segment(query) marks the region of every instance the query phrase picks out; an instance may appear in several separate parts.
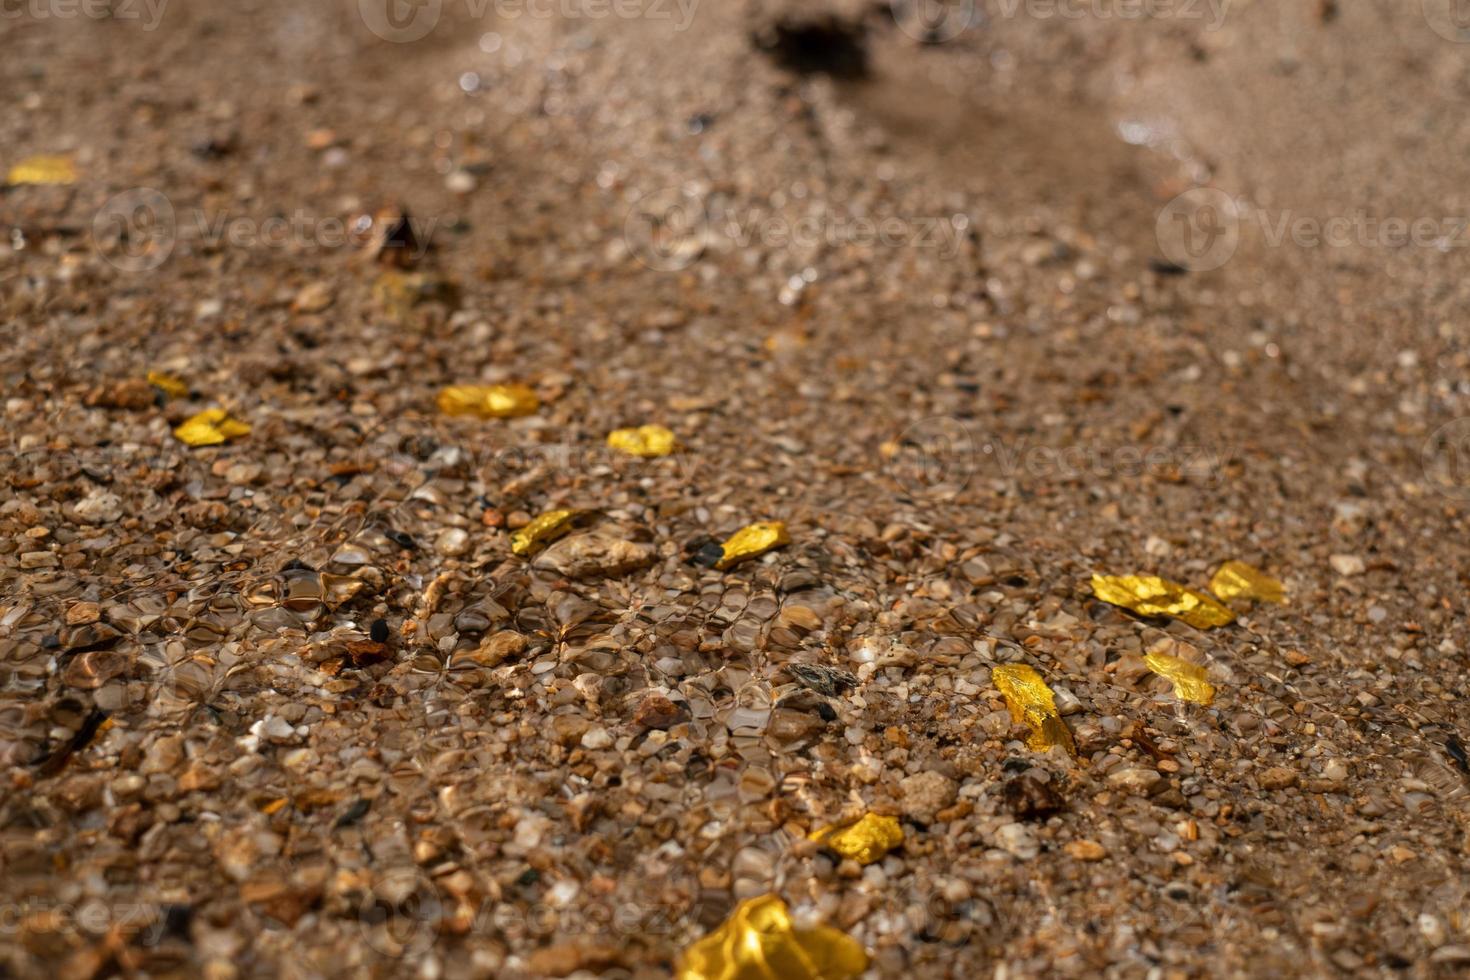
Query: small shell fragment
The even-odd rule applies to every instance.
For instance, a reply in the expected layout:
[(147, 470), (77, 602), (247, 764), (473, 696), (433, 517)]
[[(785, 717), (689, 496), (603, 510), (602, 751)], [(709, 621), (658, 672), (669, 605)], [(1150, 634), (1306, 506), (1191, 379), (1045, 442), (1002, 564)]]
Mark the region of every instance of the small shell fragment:
[(534, 414), (540, 407), (539, 397), (529, 386), (519, 383), (490, 385), (462, 385), (445, 387), (438, 393), (437, 406), (443, 414), (453, 416), (474, 416), (482, 418), (509, 418)]
[(1243, 562), (1232, 560), (1224, 563), (1212, 577), (1209, 588), (1214, 595), (1223, 600), (1244, 599), (1282, 604), (1286, 602), (1285, 587), (1281, 581)]
[(1092, 592), (1098, 599), (1144, 616), (1167, 616), (1176, 618), (1198, 629), (1206, 629), (1230, 624), (1236, 617), (1232, 611), (1210, 596), (1156, 576), (1142, 575), (1108, 576), (1093, 574), (1091, 581)]
[(671, 455), (678, 447), (677, 439), (674, 433), (666, 427), (658, 425), (644, 425), (636, 428), (626, 428), (614, 430), (607, 437), (607, 446), (628, 455), (649, 458)]
[(520, 556), (527, 556), (535, 550), (568, 532), (583, 511), (573, 509), (559, 509), (543, 513), (521, 528), (511, 534), (512, 552)]
[(15, 164), (9, 169), (6, 183), (13, 186), (24, 185), (69, 185), (75, 183), (77, 176), (75, 164), (71, 157), (62, 155), (40, 155), (27, 158)]
[(864, 866), (882, 859), (890, 850), (902, 844), (904, 836), (897, 818), (869, 812), (856, 820), (823, 827), (809, 834), (809, 839), (825, 846), (846, 858), (851, 858)]
[(1034, 669), (1026, 664), (1004, 664), (993, 668), (992, 681), (1004, 697), (1013, 722), (1023, 722), (1033, 730), (1026, 743), (1033, 751), (1044, 752), (1060, 744), (1070, 755), (1076, 756), (1076, 748), (1071, 734), (1056, 708), (1053, 693)]
[(773, 893), (743, 901), (717, 930), (684, 950), (675, 976), (680, 980), (851, 980), (866, 971), (869, 959), (861, 944), (838, 929), (821, 925), (810, 928), (798, 928), (785, 902)]
[(740, 562), (757, 557), (773, 549), (791, 543), (784, 521), (754, 523), (739, 530), (722, 544), (722, 556), (715, 564), (715, 569), (724, 570)]
[(190, 392), (188, 384), (180, 378), (160, 371), (150, 370), (146, 376), (147, 383), (163, 392), (169, 398), (180, 399), (188, 397)]
[(1175, 696), (1182, 701), (1207, 705), (1213, 702), (1215, 695), (1215, 687), (1207, 681), (1204, 667), (1171, 655), (1151, 651), (1145, 657), (1145, 663), (1152, 672), (1173, 682)]
[(252, 428), (249, 424), (231, 416), (227, 410), (220, 408), (211, 408), (196, 414), (173, 430), (174, 436), (188, 445), (196, 447), (218, 445), (249, 434)]

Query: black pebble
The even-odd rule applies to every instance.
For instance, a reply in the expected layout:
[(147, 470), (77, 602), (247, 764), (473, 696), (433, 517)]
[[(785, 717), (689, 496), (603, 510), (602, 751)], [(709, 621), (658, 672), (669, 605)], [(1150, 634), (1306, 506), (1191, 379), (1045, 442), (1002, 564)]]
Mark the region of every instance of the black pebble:
[(389, 635), (389, 630), (388, 625), (384, 619), (379, 618), (373, 621), (370, 626), (370, 638), (373, 642), (382, 643), (386, 643)]

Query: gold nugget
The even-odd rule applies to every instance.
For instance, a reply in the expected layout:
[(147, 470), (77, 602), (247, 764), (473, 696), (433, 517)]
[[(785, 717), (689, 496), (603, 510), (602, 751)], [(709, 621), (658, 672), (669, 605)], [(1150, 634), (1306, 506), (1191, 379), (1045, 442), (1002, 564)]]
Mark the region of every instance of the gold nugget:
[(512, 550), (515, 555), (525, 556), (568, 532), (582, 512), (575, 509), (560, 509), (546, 512), (537, 517), (511, 535)]
[(1158, 577), (1146, 575), (1108, 576), (1094, 574), (1090, 582), (1094, 595), (1103, 601), (1129, 610), (1144, 616), (1168, 616), (1179, 619), (1196, 628), (1205, 629), (1229, 624), (1236, 617), (1232, 611), (1208, 595)]
[(146, 375), (147, 383), (163, 392), (167, 397), (177, 399), (186, 398), (189, 394), (189, 388), (186, 382), (175, 376), (162, 372), (151, 370)]
[(858, 819), (821, 828), (809, 834), (809, 839), (825, 846), (846, 858), (850, 858), (864, 865), (874, 863), (903, 842), (903, 833), (897, 817), (868, 813)]
[(678, 980), (852, 980), (862, 974), (868, 967), (868, 955), (858, 942), (838, 929), (821, 925), (810, 928), (797, 927), (785, 902), (772, 893), (741, 902), (722, 926), (684, 951), (676, 973)]
[(196, 414), (173, 430), (174, 437), (192, 447), (218, 445), (249, 434), (251, 430), (250, 424), (232, 417), (224, 408), (211, 408)]
[(72, 157), (59, 155), (41, 155), (27, 158), (12, 166), (8, 171), (7, 183), (13, 186), (24, 185), (69, 185), (77, 180), (77, 171)]
[(1171, 655), (1151, 651), (1145, 657), (1145, 663), (1152, 672), (1171, 681), (1174, 687), (1175, 696), (1182, 701), (1210, 705), (1215, 698), (1215, 687), (1207, 681), (1205, 669), (1201, 666)]
[(722, 544), (722, 556), (715, 564), (715, 569), (724, 570), (740, 562), (757, 557), (773, 549), (791, 543), (784, 522), (774, 521), (751, 524), (738, 531)]
[(607, 445), (612, 448), (628, 455), (649, 458), (671, 455), (678, 447), (676, 436), (672, 431), (662, 425), (645, 425), (635, 428), (626, 428), (614, 430), (607, 436)]
[(1013, 722), (1026, 724), (1033, 730), (1026, 743), (1034, 751), (1044, 752), (1059, 744), (1071, 755), (1075, 756), (1076, 748), (1071, 734), (1056, 708), (1053, 693), (1034, 669), (1026, 664), (1003, 664), (992, 669), (992, 681), (1004, 697)]
[(475, 416), (481, 418), (509, 418), (534, 414), (540, 407), (539, 398), (531, 388), (521, 383), (491, 385), (470, 385), (450, 386), (441, 390), (437, 398), (438, 407), (443, 414), (453, 416)]
[(1216, 572), (1210, 581), (1210, 591), (1223, 600), (1244, 599), (1282, 604), (1286, 602), (1285, 587), (1281, 581), (1243, 562), (1237, 561), (1227, 561)]

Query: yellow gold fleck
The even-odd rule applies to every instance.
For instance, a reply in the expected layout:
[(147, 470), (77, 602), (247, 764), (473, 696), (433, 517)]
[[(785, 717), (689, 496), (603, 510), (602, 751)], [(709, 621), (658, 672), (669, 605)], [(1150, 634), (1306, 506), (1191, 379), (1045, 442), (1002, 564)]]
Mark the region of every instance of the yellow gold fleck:
[(838, 929), (821, 925), (802, 929), (795, 922), (787, 905), (777, 895), (769, 894), (741, 902), (722, 926), (684, 951), (676, 973), (677, 980), (852, 980), (867, 970), (868, 956), (860, 943)]
[(864, 865), (874, 863), (903, 842), (904, 836), (897, 817), (868, 813), (856, 820), (827, 826), (808, 834), (810, 839), (827, 847), (846, 858), (850, 858)]
[(166, 396), (177, 399), (187, 397), (189, 393), (189, 385), (178, 377), (158, 371), (151, 370), (147, 372), (146, 379), (148, 384), (162, 391)]
[(742, 561), (757, 557), (773, 549), (791, 543), (784, 521), (752, 523), (738, 531), (722, 544), (722, 557), (714, 564), (717, 569), (724, 570)]
[(1222, 600), (1245, 599), (1281, 604), (1286, 602), (1285, 587), (1281, 581), (1243, 562), (1237, 561), (1227, 561), (1216, 572), (1210, 581), (1210, 591)]
[(1168, 616), (1179, 619), (1196, 628), (1205, 629), (1226, 625), (1234, 620), (1235, 613), (1208, 595), (1155, 576), (1144, 575), (1110, 576), (1094, 574), (1090, 584), (1095, 596), (1105, 602), (1125, 608), (1144, 616)]
[(1027, 744), (1032, 750), (1044, 752), (1060, 744), (1071, 756), (1077, 754), (1071, 733), (1056, 708), (1053, 693), (1034, 669), (1026, 664), (1003, 664), (992, 669), (992, 681), (1004, 697), (1013, 722), (1024, 723), (1033, 729)]
[(673, 432), (667, 428), (659, 425), (646, 425), (635, 428), (626, 428), (615, 430), (607, 436), (607, 446), (629, 455), (643, 457), (660, 457), (670, 455), (678, 448), (677, 439)]
[(472, 415), (482, 418), (507, 418), (534, 414), (540, 407), (539, 399), (531, 387), (518, 383), (510, 384), (449, 386), (441, 390), (436, 401), (442, 413), (452, 416)]
[(68, 185), (76, 182), (77, 174), (75, 164), (71, 157), (59, 155), (41, 155), (27, 158), (12, 166), (7, 174), (7, 183), (11, 185)]
[(249, 424), (233, 417), (223, 408), (211, 408), (195, 415), (173, 430), (173, 434), (181, 441), (193, 447), (216, 445), (250, 434), (251, 428)]
[(543, 513), (512, 534), (511, 538), (513, 554), (527, 556), (534, 550), (565, 534), (582, 512), (575, 509), (559, 509)]
[(1173, 684), (1175, 694), (1180, 700), (1205, 705), (1211, 704), (1215, 696), (1215, 687), (1207, 681), (1205, 669), (1201, 666), (1171, 655), (1151, 651), (1145, 657), (1145, 663), (1151, 671), (1170, 680)]

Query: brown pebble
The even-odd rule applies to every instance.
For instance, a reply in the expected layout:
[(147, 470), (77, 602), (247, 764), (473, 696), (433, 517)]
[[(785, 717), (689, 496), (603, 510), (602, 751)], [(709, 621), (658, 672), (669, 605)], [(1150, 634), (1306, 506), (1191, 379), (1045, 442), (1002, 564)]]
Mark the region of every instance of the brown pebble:
[(1087, 839), (1081, 839), (1066, 843), (1065, 848), (1068, 855), (1078, 860), (1091, 862), (1100, 860), (1108, 854), (1101, 844)]
[(1258, 782), (1262, 789), (1277, 790), (1286, 788), (1296, 785), (1299, 775), (1295, 770), (1285, 767), (1271, 767), (1264, 771), (1258, 778)]
[(646, 729), (666, 729), (686, 719), (687, 715), (683, 708), (660, 693), (652, 693), (645, 697), (639, 705), (633, 719), (634, 725)]

